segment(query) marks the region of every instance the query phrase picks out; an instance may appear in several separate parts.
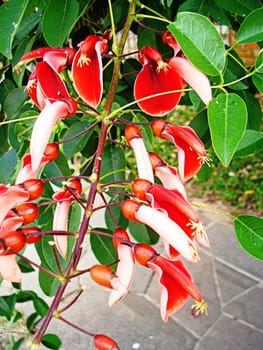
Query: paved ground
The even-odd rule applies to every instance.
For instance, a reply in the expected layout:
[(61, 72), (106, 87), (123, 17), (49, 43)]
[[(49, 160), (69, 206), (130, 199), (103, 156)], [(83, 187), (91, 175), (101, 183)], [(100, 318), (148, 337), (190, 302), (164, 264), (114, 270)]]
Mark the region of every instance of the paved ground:
[[(190, 313), (191, 300), (165, 324), (161, 320), (159, 312), (159, 304), (160, 290), (155, 277), (151, 270), (137, 266), (136, 277), (131, 291), (121, 302), (109, 309), (107, 303), (109, 292), (91, 283), (89, 279), (81, 281), (88, 286), (80, 301), (70, 311), (65, 313), (65, 317), (82, 327), (93, 332), (104, 332), (117, 340), (121, 350), (251, 350), (263, 350), (263, 263), (247, 255), (240, 247), (236, 240), (231, 224), (227, 221), (225, 216), (206, 211), (199, 212), (206, 229), (211, 243), (211, 249), (198, 249), (202, 260), (197, 264), (187, 264), (208, 305), (208, 316), (192, 317)], [(60, 320), (55, 320), (48, 330), (58, 332), (63, 340), (63, 350), (93, 350), (90, 338), (64, 325)], [(94, 259), (88, 254), (84, 257), (85, 263)], [(32, 287), (32, 280), (24, 283)]]

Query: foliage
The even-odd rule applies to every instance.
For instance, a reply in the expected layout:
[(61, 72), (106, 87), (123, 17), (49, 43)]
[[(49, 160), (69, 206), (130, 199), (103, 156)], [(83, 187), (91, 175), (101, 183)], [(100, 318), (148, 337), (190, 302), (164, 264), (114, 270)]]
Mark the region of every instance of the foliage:
[[(65, 114), (54, 122), (48, 141), (59, 146), (59, 155), (51, 162), (46, 162), (37, 175), (44, 187), (44, 192), (32, 201), (37, 209), (37, 218), (22, 228), (38, 227), (29, 237), (34, 237), (36, 251), (40, 260), (39, 266), (26, 257), (26, 249), (17, 251), (9, 250), (16, 258), (22, 273), (29, 273), (38, 267), (40, 285), (44, 293), (53, 298), (52, 305), (47, 305), (34, 291), (22, 290), (20, 283), (12, 283), (16, 293), (0, 297), (0, 315), (15, 323), (23, 317), (17, 309), (17, 303), (32, 302), (34, 311), (26, 320), (28, 335), (35, 334), (30, 348), (35, 349), (41, 343), (50, 349), (59, 349), (61, 341), (55, 334), (46, 334), (46, 329), (53, 316), (65, 320), (57, 310), (69, 282), (77, 274), (90, 273), (92, 266), (83, 271), (78, 270), (78, 262), (82, 252), (82, 244), (85, 237), (89, 235), (92, 250), (99, 263), (112, 269), (112, 275), (118, 268), (118, 243), (133, 248), (138, 243), (153, 245), (161, 238), (149, 225), (133, 221), (122, 212), (121, 205), (126, 198), (133, 198), (132, 189), (133, 180), (139, 176), (134, 167), (138, 162), (125, 132), (127, 125), (138, 125), (142, 135), (134, 138), (143, 139), (148, 151), (156, 151), (160, 145), (166, 145), (172, 142), (157, 137), (152, 128), (156, 115), (150, 115), (143, 107), (143, 100), (134, 101), (134, 83), (138, 74), (150, 59), (142, 50), (146, 45), (158, 50), (164, 61), (172, 58), (192, 65), (207, 76), (212, 88), (212, 98), (206, 101), (196, 93), (203, 87), (187, 85), (179, 76), (183, 89), (175, 88), (171, 100), (177, 96), (181, 97), (179, 104), (194, 109), (194, 117), (184, 121), (184, 125), (191, 125), (209, 153), (216, 155), (215, 162), (231, 173), (236, 159), (244, 155), (253, 158), (252, 166), (258, 162), (262, 164), (257, 154), (262, 153), (263, 139), (261, 130), (262, 114), (256, 94), (263, 93), (263, 80), (262, 49), (253, 65), (247, 68), (235, 48), (238, 44), (255, 43), (261, 48), (263, 40), (263, 27), (261, 19), (263, 15), (262, 1), (255, 0), (247, 2), (216, 0), (203, 1), (195, 0), (178, 1), (172, 0), (146, 1), (126, 0), (45, 0), (10, 0), (0, 5), (0, 136), (0, 182), (4, 184), (0, 194), (13, 186), (22, 168), (25, 155), (33, 152), (30, 140), (36, 121), (40, 124), (35, 143), (46, 127), (39, 117), (47, 106), (59, 107)], [(91, 59), (81, 56), (73, 71), (68, 61), (56, 71), (45, 54), (38, 54), (21, 62), (20, 58), (29, 52), (44, 47), (72, 47), (77, 51), (84, 40), (94, 34), (100, 41), (95, 50), (103, 67), (103, 88), (97, 85), (97, 102), (87, 102), (82, 91), (83, 77), (78, 77), (78, 71)], [(236, 216), (230, 213), (225, 213), (233, 219), (237, 239), (247, 252), (262, 261), (262, 218), (249, 215)], [(36, 67), (41, 67), (50, 79), (56, 77), (60, 92), (50, 98), (44, 98), (44, 108), (25, 92), (31, 93), (28, 81), (33, 80)], [(53, 217), (58, 215), (55, 206), (68, 201), (71, 205), (66, 229), (54, 227)], [(225, 44), (217, 29), (216, 25), (225, 25), (235, 32), (236, 41), (230, 48)], [(92, 227), (92, 213), (104, 209), (107, 228)], [(162, 40), (162, 33), (168, 29), (172, 33), (180, 48), (177, 53)], [(94, 345), (101, 349), (105, 348), (99, 343), (114, 344), (113, 340), (105, 336), (100, 338), (86, 330), (81, 331), (97, 340)], [(160, 117), (180, 125), (180, 119), (174, 119), (178, 112), (175, 106)], [(118, 226), (128, 231), (134, 241), (130, 242), (122, 236), (112, 239)], [(177, 165), (176, 151), (172, 154), (163, 152), (163, 161), (172, 166)], [(198, 178), (203, 182), (208, 181), (211, 170), (205, 165)], [(42, 80), (42, 96), (36, 96), (39, 102), (50, 88), (49, 81)], [(132, 52), (127, 52), (125, 44), (131, 37), (136, 38)], [(157, 72), (167, 69), (167, 63), (161, 60), (157, 61)], [(11, 340), (14, 349), (19, 349), (25, 338)], [(6, 250), (6, 236), (0, 236), (0, 253)], [(67, 233), (67, 252), (60, 245), (60, 238)], [(188, 282), (188, 273), (180, 264), (181, 273)], [(82, 190), (76, 189), (74, 180), (81, 180)], [(162, 93), (162, 101), (169, 101), (169, 92)], [(84, 90), (92, 78), (90, 71)], [(53, 197), (59, 188), (61, 198)], [(243, 189), (237, 188), (237, 197), (242, 194)], [(77, 301), (82, 291), (78, 291), (74, 300)], [(150, 89), (152, 85), (145, 82), (145, 89)], [(138, 59), (136, 54), (139, 49), (142, 57)], [(40, 319), (44, 320), (36, 332)], [(102, 43), (107, 43), (108, 47), (107, 51)], [(98, 197), (101, 204), (95, 203)]]

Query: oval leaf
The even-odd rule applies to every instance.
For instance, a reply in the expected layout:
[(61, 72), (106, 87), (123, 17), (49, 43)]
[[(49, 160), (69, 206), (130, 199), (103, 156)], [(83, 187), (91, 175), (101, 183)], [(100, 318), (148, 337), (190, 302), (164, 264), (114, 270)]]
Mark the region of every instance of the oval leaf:
[(129, 224), (129, 231), (136, 241), (140, 243), (151, 244), (149, 245), (157, 243), (159, 239), (159, 235), (153, 230), (149, 227), (147, 226), (136, 222), (130, 221)]
[(229, 11), (233, 13), (238, 14), (243, 17), (247, 15), (253, 10), (257, 8), (262, 6), (260, 0), (245, 0), (247, 1), (241, 0), (216, 0), (217, 3), (224, 8)]
[(249, 43), (258, 42), (263, 40), (263, 8), (260, 8), (253, 11), (245, 18), (238, 31), (236, 36), (239, 43)]
[[(116, 251), (113, 245), (112, 238), (107, 236), (105, 236), (102, 234), (97, 234), (94, 233), (90, 234), (90, 241), (92, 249), (93, 252), (98, 261), (102, 264), (109, 264), (117, 260), (118, 259)], [(95, 228), (94, 230), (107, 233), (107, 234), (111, 234), (112, 233), (108, 230), (104, 228)], [(111, 267), (114, 269), (114, 266)]]
[(245, 251), (251, 255), (263, 261), (263, 219), (255, 216), (246, 215), (242, 215), (234, 219), (234, 227), (237, 238), (240, 244)]
[(60, 348), (62, 343), (60, 339), (57, 335), (53, 334), (45, 334), (42, 339), (41, 342), (43, 345), (50, 349), (52, 349), (56, 350)]
[[(64, 153), (66, 157), (66, 158), (70, 158), (75, 154), (83, 149), (88, 141), (92, 134), (92, 130), (91, 132), (85, 132), (85, 128), (86, 129), (91, 125), (89, 122), (85, 121), (80, 121), (71, 125), (64, 135), (63, 138), (65, 140), (71, 138), (72, 138), (70, 141), (64, 143), (63, 146)], [(76, 135), (80, 135), (77, 137), (73, 138)]]
[(78, 17), (79, 7), (79, 3), (75, 0), (53, 0), (47, 8), (44, 15), (43, 22), (43, 31), (44, 37), (48, 44), (48, 45), (62, 47), (72, 28), (74, 24)]
[(222, 38), (213, 24), (204, 16), (196, 13), (186, 12), (182, 12), (177, 15), (177, 20), (168, 26), (169, 31), (172, 32), (185, 55), (198, 69), (209, 75), (219, 75), (223, 70), (225, 63), (226, 56), (225, 52), (224, 43)]
[(17, 31), (22, 18), (28, 4), (29, 0), (13, 0), (7, 2), (0, 6), (0, 19), (1, 17), (0, 26), (0, 52), (4, 54), (8, 59), (12, 59), (12, 53), (11, 51), (13, 40)]
[(246, 130), (244, 137), (243, 137), (238, 146), (235, 156), (245, 156), (254, 153), (258, 151), (263, 150), (263, 134), (255, 130)]
[(211, 134), (212, 143), (216, 154), (224, 166), (228, 166), (236, 150), (238, 145), (244, 134), (247, 122), (247, 110), (245, 102), (237, 94), (221, 94), (211, 100), (208, 106), (208, 121)]

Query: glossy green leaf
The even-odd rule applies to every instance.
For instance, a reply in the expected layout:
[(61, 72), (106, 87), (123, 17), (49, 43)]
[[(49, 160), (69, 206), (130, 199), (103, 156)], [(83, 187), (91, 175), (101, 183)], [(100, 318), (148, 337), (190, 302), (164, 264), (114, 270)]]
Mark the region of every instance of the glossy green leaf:
[[(152, 150), (152, 146), (154, 142), (154, 138), (152, 130), (149, 124), (145, 124), (140, 128), (142, 133), (144, 144), (148, 151), (150, 151)], [(133, 121), (133, 122), (138, 123), (142, 122), (147, 123), (148, 121), (144, 116), (139, 113), (138, 113), (134, 116)]]
[[(58, 177), (67, 175), (69, 176), (71, 175), (71, 171), (68, 165), (68, 164), (67, 160), (62, 152), (59, 152), (58, 158), (54, 161), (50, 163), (47, 164), (44, 169), (44, 173), (47, 178)], [(61, 180), (57, 181), (54, 181), (54, 182), (57, 186), (61, 186)]]
[(9, 119), (14, 119), (20, 111), (24, 103), (28, 97), (27, 93), (26, 93), (24, 88), (16, 88), (9, 92), (5, 100), (4, 105), (4, 109), (8, 120)]
[(10, 178), (13, 173), (18, 160), (17, 157), (16, 153), (14, 150), (10, 150), (4, 154), (3, 155), (0, 159), (0, 182), (7, 183), (9, 183)]
[(209, 2), (206, 0), (187, 0), (181, 4), (178, 10), (180, 12), (196, 12), (203, 15), (208, 15), (209, 11)]
[(263, 74), (257, 74), (257, 73), (253, 75), (252, 78), (253, 83), (257, 89), (260, 93), (263, 93)]
[(261, 106), (259, 100), (255, 95), (255, 94), (248, 91), (248, 90), (244, 90), (242, 91), (238, 91), (239, 96), (245, 101), (247, 107), (248, 117), (247, 125), (247, 129), (260, 130), (261, 126), (262, 116), (262, 111)]
[(60, 348), (62, 344), (61, 340), (60, 339), (57, 335), (49, 333), (46, 333), (41, 340), (41, 343), (46, 347), (50, 349), (52, 349), (56, 350)]
[(151, 244), (149, 245), (157, 243), (159, 239), (159, 235), (153, 230), (149, 227), (147, 226), (136, 222), (130, 221), (129, 224), (129, 231), (135, 240), (140, 243)]
[[(224, 83), (229, 84), (229, 88), (235, 90), (243, 90), (248, 88), (248, 83), (247, 85), (246, 80), (238, 81), (241, 78), (246, 75), (246, 71), (238, 64), (237, 64), (236, 60), (240, 61), (240, 59), (239, 58), (235, 56), (235, 58), (228, 55), (226, 68), (224, 72)], [(236, 81), (238, 82), (234, 83), (232, 83)]]
[(245, 102), (236, 94), (221, 94), (211, 100), (208, 106), (208, 120), (214, 151), (224, 166), (228, 166), (236, 150), (238, 145), (244, 134), (247, 123), (247, 110)]
[(0, 26), (0, 52), (4, 55), (9, 59), (13, 58), (12, 57), (12, 44), (20, 23), (21, 21), (29, 0), (10, 0), (0, 6), (0, 19), (1, 17)]
[(33, 304), (37, 313), (42, 317), (43, 317), (47, 314), (49, 307), (47, 303), (41, 298), (37, 296), (33, 299)]
[(238, 146), (236, 151), (235, 156), (246, 156), (259, 151), (263, 152), (263, 136), (261, 132), (254, 130), (246, 130), (244, 136), (240, 142)]
[(249, 43), (258, 42), (263, 40), (263, 8), (259, 8), (251, 12), (244, 20), (237, 32), (236, 37), (238, 42), (241, 43)]
[[(88, 132), (85, 132), (85, 129), (86, 129), (91, 125), (89, 122), (85, 121), (79, 121), (71, 125), (64, 135), (62, 139), (66, 140), (71, 138), (73, 139), (64, 143), (63, 144), (63, 150), (66, 157), (66, 158), (70, 158), (75, 154), (83, 149), (87, 143), (92, 134), (92, 131)], [(77, 134), (84, 132), (83, 134), (75, 138), (73, 138)]]
[(78, 17), (79, 11), (79, 3), (75, 0), (53, 0), (49, 5), (46, 10), (44, 14), (42, 25), (44, 37), (48, 45), (62, 47), (70, 33)]
[(113, 144), (108, 144), (105, 148), (103, 155), (102, 161), (101, 174), (101, 179), (103, 183), (108, 182), (117, 181), (125, 179), (125, 157), (124, 153), (123, 148), (117, 146)]
[(168, 28), (174, 35), (186, 57), (200, 70), (209, 75), (218, 75), (224, 70), (226, 56), (225, 53), (224, 43), (222, 38), (215, 27), (206, 17), (196, 13), (186, 12), (182, 12), (178, 14), (176, 21), (170, 24)]
[[(119, 225), (121, 228), (126, 229), (128, 225), (128, 219), (126, 219), (123, 215), (121, 210), (120, 205), (109, 206), (110, 211), (106, 209), (105, 212), (105, 220), (107, 227), (110, 231), (114, 232), (116, 228), (115, 223), (115, 222)], [(124, 200), (124, 196), (116, 195), (110, 199), (109, 204), (113, 203), (117, 203), (122, 201)], [(112, 215), (116, 221), (114, 222), (111, 216)]]
[(251, 255), (263, 261), (263, 219), (259, 217), (248, 215), (242, 215), (235, 218), (234, 225), (236, 236), (240, 244), (245, 251)]
[(255, 67), (257, 71), (257, 73), (263, 73), (263, 50), (261, 50), (258, 55), (256, 59), (255, 66)]
[[(49, 275), (41, 270), (39, 270), (39, 274), (38, 279), (39, 277), (39, 283), (40, 287), (44, 294), (50, 297), (53, 297), (55, 294), (57, 290), (60, 283), (59, 280)], [(40, 265), (45, 267), (47, 267), (44, 265)]]
[[(109, 264), (117, 260), (118, 258), (115, 248), (114, 249), (112, 238), (107, 236), (104, 236), (103, 233), (109, 234), (113, 234), (108, 229), (98, 227), (93, 229), (100, 232), (102, 232), (102, 234), (91, 233), (90, 236), (90, 240), (92, 251), (94, 254), (97, 260), (102, 264)], [(114, 266), (111, 267), (114, 269)]]
[(218, 4), (227, 10), (235, 14), (238, 14), (243, 17), (249, 14), (253, 10), (262, 6), (260, 0), (215, 0)]

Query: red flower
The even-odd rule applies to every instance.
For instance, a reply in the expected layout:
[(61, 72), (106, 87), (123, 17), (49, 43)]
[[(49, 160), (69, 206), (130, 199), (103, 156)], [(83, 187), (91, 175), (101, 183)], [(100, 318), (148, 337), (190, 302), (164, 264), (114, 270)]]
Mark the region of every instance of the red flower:
[(211, 87), (208, 78), (188, 61), (189, 60), (182, 55), (182, 53), (179, 57), (180, 52), (180, 48), (173, 35), (167, 30), (163, 33), (162, 37), (163, 43), (167, 44), (173, 48), (174, 52), (174, 57), (168, 60), (168, 64), (173, 67), (181, 78), (193, 88), (205, 104), (207, 105), (212, 98)]
[(140, 130), (137, 126), (133, 125), (128, 125), (125, 130), (125, 137), (128, 143), (133, 150), (135, 155), (137, 168), (138, 172), (139, 178), (146, 179), (154, 183), (154, 179), (153, 172), (151, 164), (147, 150), (143, 141), (142, 134)]
[[(173, 110), (181, 98), (183, 83), (175, 68), (169, 64), (164, 62), (161, 55), (157, 50), (150, 46), (146, 46), (141, 48), (138, 55), (139, 60), (143, 66), (142, 70), (139, 73), (136, 78), (134, 86), (134, 96), (140, 108), (146, 113), (153, 116), (161, 116)], [(158, 94), (163, 94), (160, 96), (149, 97)], [(178, 89), (180, 91), (173, 92)]]
[[(166, 214), (187, 234), (189, 238), (193, 240), (195, 237), (198, 242), (207, 247), (209, 247), (209, 241), (198, 216), (188, 201), (182, 195), (179, 191), (175, 190), (172, 191), (163, 187), (163, 186), (157, 184), (153, 184), (146, 180), (141, 179), (133, 180), (132, 186), (133, 192), (137, 198), (146, 201), (154, 208), (160, 210)], [(175, 255), (175, 252), (172, 254)]]
[(161, 287), (160, 310), (161, 316), (164, 322), (168, 322), (168, 317), (181, 308), (185, 303), (190, 295), (196, 302), (200, 313), (206, 313), (207, 307), (202, 297), (200, 292), (194, 283), (192, 277), (186, 268), (183, 262), (179, 260), (177, 261), (172, 261), (158, 254), (152, 247), (145, 244), (137, 244), (134, 249), (134, 254), (137, 261), (141, 264), (150, 268), (157, 273), (159, 279), (159, 283)]
[(19, 267), (16, 261), (14, 253), (20, 251), (24, 246), (26, 242), (26, 238), (24, 234), (17, 230), (23, 223), (23, 219), (17, 216), (8, 218), (1, 222), (0, 227), (0, 275), (6, 280), (13, 282), (20, 282), (22, 275)]
[(111, 306), (122, 299), (127, 293), (133, 280), (134, 274), (134, 259), (132, 247), (127, 244), (130, 240), (128, 235), (126, 231), (121, 228), (117, 228), (113, 234), (115, 247), (118, 253), (118, 263), (116, 273), (120, 281), (124, 288), (124, 290), (119, 289), (119, 290), (114, 289), (111, 291), (108, 303), (110, 307)]
[(197, 262), (199, 258), (196, 248), (193, 242), (181, 228), (177, 223), (170, 218), (163, 212), (159, 210), (145, 205), (141, 203), (134, 200), (126, 200), (122, 202), (121, 209), (124, 216), (130, 220), (144, 224), (150, 227), (159, 234), (162, 239), (175, 249), (187, 259), (193, 262)]
[(59, 150), (58, 145), (55, 143), (51, 143), (47, 145), (43, 155), (40, 163), (37, 169), (33, 171), (32, 167), (31, 156), (30, 154), (27, 154), (23, 157), (22, 162), (22, 167), (19, 172), (16, 179), (16, 184), (22, 183), (23, 182), (29, 179), (33, 179), (38, 177), (37, 176), (41, 168), (46, 164), (50, 162), (55, 160), (57, 158)]
[[(69, 210), (71, 205), (74, 200), (74, 195), (79, 195), (82, 190), (81, 182), (77, 179), (71, 179), (67, 184), (67, 188), (56, 193), (51, 197), (57, 201), (53, 219), (53, 231), (65, 231), (65, 234), (68, 230), (68, 220)], [(67, 235), (55, 235), (54, 239), (56, 244), (56, 246), (62, 257), (66, 258), (67, 250)]]
[(100, 102), (102, 97), (103, 87), (102, 55), (108, 51), (108, 43), (107, 39), (101, 36), (93, 35), (89, 35), (86, 39), (79, 44), (79, 49), (76, 54), (73, 61), (72, 66), (72, 76), (75, 88), (81, 98), (86, 102), (93, 107), (97, 107)]
[(205, 149), (204, 145), (193, 129), (188, 126), (180, 126), (166, 122), (165, 120), (154, 120), (151, 125), (153, 132), (156, 136), (167, 139), (173, 142), (177, 149), (178, 153), (178, 166), (179, 174), (183, 182), (187, 181), (195, 175), (199, 171), (201, 167), (205, 162), (209, 160)]

